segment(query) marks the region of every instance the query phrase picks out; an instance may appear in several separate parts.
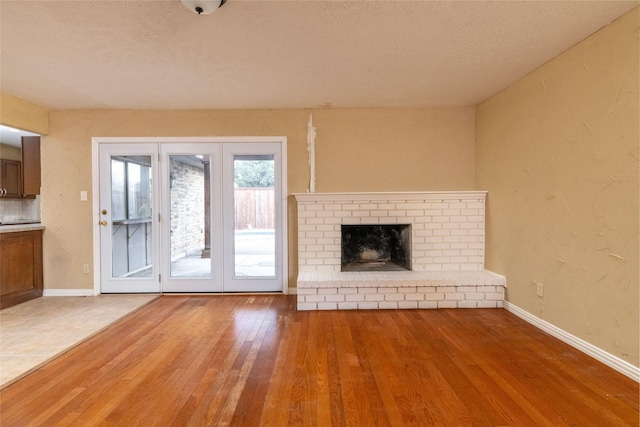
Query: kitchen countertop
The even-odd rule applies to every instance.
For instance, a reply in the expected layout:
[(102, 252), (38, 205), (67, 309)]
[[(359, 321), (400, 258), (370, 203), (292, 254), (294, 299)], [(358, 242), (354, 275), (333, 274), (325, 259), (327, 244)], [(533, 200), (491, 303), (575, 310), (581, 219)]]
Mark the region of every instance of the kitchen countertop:
[(30, 223), (28, 224), (18, 224), (6, 225), (0, 224), (0, 233), (8, 233), (26, 231), (40, 230), (44, 230), (46, 228), (40, 223)]

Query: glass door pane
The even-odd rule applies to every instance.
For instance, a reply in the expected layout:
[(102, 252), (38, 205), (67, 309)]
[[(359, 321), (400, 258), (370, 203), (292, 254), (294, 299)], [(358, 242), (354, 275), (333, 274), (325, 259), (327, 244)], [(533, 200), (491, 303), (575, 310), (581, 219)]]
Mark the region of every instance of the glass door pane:
[(234, 277), (275, 277), (275, 218), (275, 166), (274, 155), (233, 155), (234, 204)]
[(208, 192), (209, 190), (210, 160), (208, 155), (169, 155), (170, 171), (170, 188), (169, 192), (170, 204), (170, 229), (171, 260), (170, 277), (211, 277), (210, 244), (210, 225), (209, 216), (210, 212)]
[(281, 292), (286, 284), (283, 256), (283, 208), (286, 204), (283, 188), (282, 145), (278, 142), (238, 142), (222, 144), (223, 164), (223, 194), (224, 284), (223, 288), (225, 292)]
[(112, 241), (112, 278), (131, 277), (151, 277), (153, 264), (152, 228), (151, 209), (153, 198), (151, 179), (151, 156), (111, 156), (111, 217), (112, 229), (111, 233)]

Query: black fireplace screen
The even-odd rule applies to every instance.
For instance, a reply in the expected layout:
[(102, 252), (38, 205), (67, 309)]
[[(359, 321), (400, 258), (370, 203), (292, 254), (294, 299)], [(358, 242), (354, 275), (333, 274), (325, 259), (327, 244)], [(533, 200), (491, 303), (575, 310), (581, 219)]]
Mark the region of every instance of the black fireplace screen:
[(342, 248), (341, 271), (392, 271), (411, 270), (411, 224), (394, 224), (392, 225), (342, 225)]

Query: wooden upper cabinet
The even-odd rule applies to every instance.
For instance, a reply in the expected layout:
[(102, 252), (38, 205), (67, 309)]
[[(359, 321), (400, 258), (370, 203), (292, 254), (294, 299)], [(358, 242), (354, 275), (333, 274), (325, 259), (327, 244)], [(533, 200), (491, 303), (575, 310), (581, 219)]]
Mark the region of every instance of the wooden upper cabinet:
[(34, 196), (40, 194), (41, 180), (40, 140), (40, 136), (31, 136), (27, 137), (22, 137), (22, 196)]
[(23, 193), (22, 189), (22, 185), (21, 162), (16, 160), (0, 159), (0, 190), (3, 192), (2, 197), (13, 198), (22, 197)]

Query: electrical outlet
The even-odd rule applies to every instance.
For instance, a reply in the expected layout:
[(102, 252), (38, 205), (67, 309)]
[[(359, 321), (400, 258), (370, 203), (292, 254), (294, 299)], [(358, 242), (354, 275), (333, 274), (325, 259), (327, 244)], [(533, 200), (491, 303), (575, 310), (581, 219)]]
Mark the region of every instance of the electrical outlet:
[(539, 297), (543, 297), (544, 293), (544, 284), (542, 283), (537, 282), (536, 284), (537, 286), (537, 296)]
[(83, 267), (83, 271), (86, 275), (87, 274), (90, 272), (89, 264), (84, 264)]

